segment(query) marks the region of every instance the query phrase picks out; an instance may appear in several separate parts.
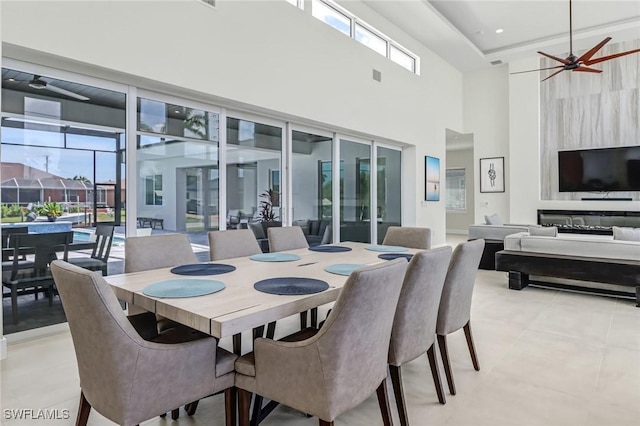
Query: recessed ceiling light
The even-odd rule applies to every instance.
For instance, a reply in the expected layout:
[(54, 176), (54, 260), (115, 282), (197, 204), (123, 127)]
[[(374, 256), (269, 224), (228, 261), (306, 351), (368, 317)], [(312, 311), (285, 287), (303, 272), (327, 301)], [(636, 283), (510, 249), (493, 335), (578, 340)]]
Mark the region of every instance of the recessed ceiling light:
[(476, 30), (476, 35), (484, 35), (485, 33), (485, 31), (483, 30), (478, 30), (477, 32)]
[(180, 110), (176, 110), (175, 109), (174, 113), (178, 114), (182, 112)]
[(10, 78), (6, 81), (14, 82), (16, 80), (14, 78)]
[(495, 32), (498, 34), (504, 33), (503, 32), (504, 30), (500, 28), (498, 30), (497, 28)]

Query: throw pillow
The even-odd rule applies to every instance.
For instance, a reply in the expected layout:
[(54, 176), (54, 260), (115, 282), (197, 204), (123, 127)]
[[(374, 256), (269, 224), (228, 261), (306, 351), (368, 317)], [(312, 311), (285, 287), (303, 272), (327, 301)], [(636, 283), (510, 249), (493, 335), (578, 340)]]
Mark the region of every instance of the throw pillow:
[(614, 240), (635, 241), (640, 242), (640, 228), (622, 227), (612, 226)]
[(532, 236), (539, 236), (556, 237), (557, 235), (557, 227), (553, 226), (542, 227), (544, 226), (536, 227), (533, 226), (529, 228), (529, 235)]
[(496, 225), (501, 226), (504, 224), (503, 220), (500, 216), (501, 215), (497, 214), (497, 213), (490, 216), (484, 215), (486, 216), (484, 216), (486, 224), (491, 225)]

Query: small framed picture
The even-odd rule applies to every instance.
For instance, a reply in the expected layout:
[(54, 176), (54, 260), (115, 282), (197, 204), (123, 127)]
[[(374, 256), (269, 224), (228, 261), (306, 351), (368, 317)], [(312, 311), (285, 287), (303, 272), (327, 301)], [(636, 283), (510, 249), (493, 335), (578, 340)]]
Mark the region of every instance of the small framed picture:
[(440, 189), (440, 160), (435, 157), (425, 156), (425, 201), (439, 201)]
[(495, 157), (491, 158), (480, 158), (480, 192), (483, 193), (505, 192), (504, 169), (504, 157)]

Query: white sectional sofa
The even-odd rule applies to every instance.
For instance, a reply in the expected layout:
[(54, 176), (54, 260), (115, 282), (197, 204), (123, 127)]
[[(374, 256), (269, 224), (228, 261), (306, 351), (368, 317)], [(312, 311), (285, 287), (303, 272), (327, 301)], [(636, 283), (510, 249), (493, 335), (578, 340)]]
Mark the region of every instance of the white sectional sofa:
[[(496, 252), (496, 270), (509, 272), (509, 288), (519, 290), (530, 284), (530, 276), (559, 278), (572, 280), (571, 284), (553, 283), (544, 282), (544, 285), (575, 290), (580, 289), (606, 294), (621, 295), (620, 291), (605, 285), (594, 288), (586, 283), (601, 283), (634, 288), (637, 304), (640, 308), (640, 241), (615, 240), (609, 235), (561, 234), (555, 237), (532, 236), (527, 232), (520, 232), (504, 237), (504, 250)], [(623, 293), (629, 295), (628, 291)]]

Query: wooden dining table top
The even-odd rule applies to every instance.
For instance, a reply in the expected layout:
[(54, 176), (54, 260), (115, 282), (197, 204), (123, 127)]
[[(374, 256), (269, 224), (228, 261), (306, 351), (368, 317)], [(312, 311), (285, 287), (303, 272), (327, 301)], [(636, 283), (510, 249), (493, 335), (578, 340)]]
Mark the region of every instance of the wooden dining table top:
[[(199, 276), (187, 276), (174, 274), (167, 268), (108, 276), (104, 277), (112, 287), (118, 299), (218, 338), (231, 336), (336, 300), (341, 289), (348, 277), (326, 272), (325, 267), (336, 263), (371, 264), (386, 262), (377, 257), (382, 253), (365, 249), (371, 244), (350, 242), (335, 244), (350, 247), (353, 251), (332, 253), (310, 251), (308, 248), (286, 251), (300, 256), (300, 260), (285, 262), (262, 262), (243, 257), (211, 262), (236, 266), (236, 271), (217, 275)], [(145, 295), (142, 291), (151, 284), (165, 280), (190, 279), (210, 279), (223, 282), (226, 287), (221, 291), (203, 296), (183, 298), (156, 298)], [(328, 282), (329, 288), (323, 292), (305, 295), (277, 295), (264, 293), (254, 289), (254, 283), (264, 279), (279, 277), (298, 277), (319, 279)], [(414, 254), (420, 250), (407, 249), (406, 254)]]

